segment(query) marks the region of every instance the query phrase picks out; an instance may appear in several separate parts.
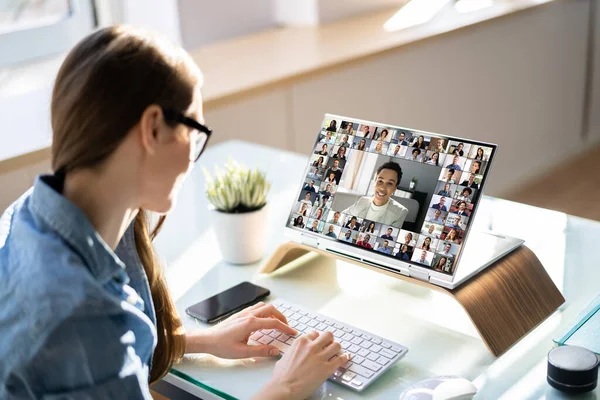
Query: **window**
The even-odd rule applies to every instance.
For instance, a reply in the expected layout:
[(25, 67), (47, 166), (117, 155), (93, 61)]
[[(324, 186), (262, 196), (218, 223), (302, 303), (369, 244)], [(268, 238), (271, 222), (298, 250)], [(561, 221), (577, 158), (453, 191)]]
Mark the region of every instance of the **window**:
[(67, 51), (71, 47), (95, 27), (93, 0), (0, 0), (0, 67), (11, 66), (21, 62), (30, 61)]

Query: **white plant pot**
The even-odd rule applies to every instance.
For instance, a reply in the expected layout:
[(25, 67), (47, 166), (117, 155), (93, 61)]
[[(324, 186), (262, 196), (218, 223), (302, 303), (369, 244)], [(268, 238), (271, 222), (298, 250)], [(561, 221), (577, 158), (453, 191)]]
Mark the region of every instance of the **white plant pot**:
[(222, 213), (211, 207), (212, 222), (223, 258), (226, 262), (234, 264), (248, 264), (253, 263), (259, 260), (263, 257), (267, 241), (268, 215), (267, 209), (269, 205), (266, 205), (259, 210), (247, 213), (235, 214)]

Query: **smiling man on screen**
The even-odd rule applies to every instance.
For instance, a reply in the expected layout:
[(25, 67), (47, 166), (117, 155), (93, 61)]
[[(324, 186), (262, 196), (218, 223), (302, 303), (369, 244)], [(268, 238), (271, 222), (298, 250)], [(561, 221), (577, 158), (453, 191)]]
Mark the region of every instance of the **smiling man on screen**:
[(402, 170), (399, 164), (395, 162), (387, 162), (380, 166), (377, 172), (374, 187), (374, 196), (362, 196), (358, 201), (342, 212), (344, 213), (389, 225), (401, 228), (408, 213), (408, 209), (391, 198), (398, 187), (402, 177)]

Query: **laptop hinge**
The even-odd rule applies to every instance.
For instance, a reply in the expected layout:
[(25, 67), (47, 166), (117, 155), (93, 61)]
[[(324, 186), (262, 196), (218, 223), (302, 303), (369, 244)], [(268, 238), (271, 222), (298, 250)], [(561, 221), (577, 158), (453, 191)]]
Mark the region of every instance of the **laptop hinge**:
[(318, 248), (318, 241), (316, 238), (308, 236), (302, 235), (301, 238), (301, 244), (309, 246), (309, 247)]
[(408, 271), (409, 269), (409, 276), (412, 277), (416, 278), (420, 280), (428, 282), (429, 280), (429, 273), (425, 271), (420, 271), (416, 269), (409, 266)]

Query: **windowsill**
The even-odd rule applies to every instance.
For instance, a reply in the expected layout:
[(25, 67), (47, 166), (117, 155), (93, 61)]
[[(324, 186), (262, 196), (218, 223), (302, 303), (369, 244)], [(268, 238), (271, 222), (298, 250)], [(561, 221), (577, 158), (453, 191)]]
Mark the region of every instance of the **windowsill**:
[[(550, 3), (557, 0), (514, 0), (510, 2), (499, 2), (490, 7), (464, 14), (459, 13), (451, 7), (447, 7), (427, 23), (393, 32), (384, 31), (383, 26), (396, 12), (397, 8), (352, 18), (318, 27), (290, 27), (273, 29), (239, 38), (213, 44), (190, 52), (205, 76), (204, 107), (208, 109), (281, 85), (285, 85), (312, 75), (345, 67), (352, 63), (380, 55), (410, 44)], [(21, 67), (0, 71), (0, 102), (15, 96), (24, 96), (35, 91), (48, 92), (63, 59), (63, 55)], [(48, 156), (49, 138), (33, 133), (33, 140), (13, 145), (15, 135), (10, 141), (0, 137), (3, 144), (0, 151), (0, 173)]]

